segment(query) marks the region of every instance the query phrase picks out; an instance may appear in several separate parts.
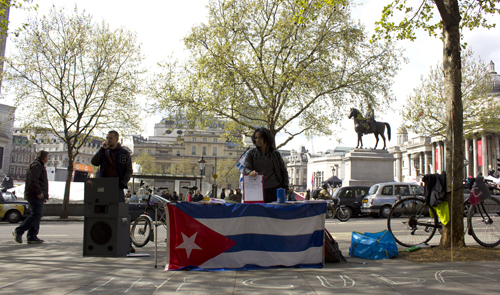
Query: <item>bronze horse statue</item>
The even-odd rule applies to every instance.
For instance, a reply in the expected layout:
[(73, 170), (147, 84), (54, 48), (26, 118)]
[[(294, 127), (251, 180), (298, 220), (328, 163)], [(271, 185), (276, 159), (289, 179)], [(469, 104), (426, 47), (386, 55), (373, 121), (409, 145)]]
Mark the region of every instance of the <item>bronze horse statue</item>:
[(387, 128), (388, 139), (390, 142), (391, 136), (391, 131), (389, 123), (383, 122), (375, 122), (375, 121), (371, 124), (368, 123), (368, 119), (364, 118), (360, 112), (355, 108), (351, 108), (350, 112), (349, 119), (353, 118), (355, 127), (355, 131), (358, 135), (358, 142), (356, 148), (361, 144), (360, 148), (364, 147), (363, 146), (362, 139), (363, 134), (373, 133), (376, 138), (376, 143), (374, 148), (375, 150), (377, 146), (379, 141), (379, 135), (381, 136), (384, 142), (384, 151), (386, 148), (386, 139), (384, 135), (385, 128)]

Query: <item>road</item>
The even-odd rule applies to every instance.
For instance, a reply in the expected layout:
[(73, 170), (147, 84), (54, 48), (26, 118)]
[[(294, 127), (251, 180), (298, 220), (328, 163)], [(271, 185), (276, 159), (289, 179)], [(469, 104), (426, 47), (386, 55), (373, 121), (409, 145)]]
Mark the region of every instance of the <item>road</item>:
[[(336, 219), (327, 219), (325, 225), (332, 235), (338, 242), (343, 253), (347, 256), (351, 238), (352, 231), (365, 232), (376, 232), (381, 231), (387, 228), (387, 220), (382, 218), (362, 217), (355, 217), (346, 222), (341, 222)], [(39, 237), (47, 241), (54, 240), (83, 241), (83, 221), (42, 221)], [(5, 240), (12, 240), (11, 231), (18, 225), (12, 224), (2, 221), (0, 224), (0, 241)], [(165, 240), (166, 232), (162, 227), (158, 227), (159, 241)], [(440, 235), (437, 232), (435, 236), (429, 243), (435, 245), (439, 244)], [(478, 245), (470, 236), (466, 235), (466, 243), (469, 245)], [(166, 243), (160, 243), (159, 246), (164, 247)], [(145, 247), (153, 247), (153, 245), (149, 244)]]

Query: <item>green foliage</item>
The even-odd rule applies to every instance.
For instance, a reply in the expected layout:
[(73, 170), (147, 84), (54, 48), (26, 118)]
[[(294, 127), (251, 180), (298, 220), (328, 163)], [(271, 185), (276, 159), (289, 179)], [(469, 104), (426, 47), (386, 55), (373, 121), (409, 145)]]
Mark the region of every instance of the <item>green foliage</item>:
[(240, 171), (235, 167), (236, 161), (235, 159), (222, 159), (217, 162), (217, 173), (220, 177), (216, 180), (220, 187), (231, 187), (231, 189), (235, 189), (235, 188), (239, 187)]
[(24, 128), (30, 130), (42, 129), (49, 130), (66, 143), (68, 156), (68, 173), (61, 217), (67, 218), (72, 165), (82, 146), (92, 134), (104, 134), (113, 129), (123, 134), (130, 134), (140, 129), (140, 108), (134, 96), (140, 93), (141, 73), (139, 67), (142, 59), (135, 35), (123, 28), (111, 30), (106, 23), (94, 23), (90, 15), (84, 13), (79, 14), (76, 8), (69, 15), (63, 10), (57, 10), (54, 6), (47, 16), (29, 18), (27, 27), (14, 41), (17, 53), (7, 60), (9, 68), (5, 78), (15, 90), (15, 104)]
[[(462, 91), (464, 130), (465, 137), (471, 137), (474, 131), (483, 130), (484, 132), (493, 131), (499, 132), (498, 127), (500, 123), (500, 111), (498, 103), (495, 98), (489, 95), (492, 89), (492, 77), (488, 73), (487, 64), (481, 60), (475, 61), (472, 50), (469, 49), (462, 54), (462, 83), (461, 87)], [(405, 107), (401, 112), (404, 124), (403, 127), (418, 134), (435, 136), (434, 135), (446, 136), (446, 111), (445, 80), (441, 62), (434, 67), (426, 78), (422, 77), (422, 84), (418, 87), (414, 89), (414, 93), (408, 97)]]
[[(437, 12), (435, 16), (435, 8), (443, 10), (448, 4), (444, 1), (424, 0), (416, 1), (417, 6), (410, 6), (407, 0), (394, 0), (383, 9), (380, 21), (376, 22), (376, 27), (373, 39), (385, 38), (390, 40), (392, 33), (396, 33), (395, 37), (400, 40), (407, 39), (414, 41), (416, 39), (415, 30), (422, 29), (428, 32), (429, 36), (440, 37), (443, 27), (443, 21), (446, 21), (451, 16)], [(500, 0), (494, 0), (476, 1), (474, 0), (464, 0), (459, 1), (460, 17), (460, 29), (466, 28), (470, 30), (478, 27), (491, 28), (495, 28), (496, 24), (487, 22), (486, 15), (491, 14), (500, 14), (500, 9), (496, 7)], [(388, 21), (395, 15), (403, 14), (404, 16), (402, 20), (398, 22)], [(467, 45), (463, 43), (463, 48)]]
[[(399, 53), (389, 42), (383, 41), (370, 44), (363, 27), (352, 20), (348, 8), (341, 9), (328, 5), (322, 5), (322, 1), (308, 1), (307, 16), (301, 23), (296, 16), (305, 13), (303, 7), (292, 0), (251, 0), (231, 1), (213, 0), (209, 6), (208, 22), (192, 28), (191, 32), (185, 39), (185, 44), (191, 55), (187, 62), (168, 61), (161, 63), (162, 72), (156, 75), (151, 84), (150, 95), (158, 101), (157, 107), (168, 111), (172, 118), (185, 118), (201, 127), (209, 126), (215, 118), (224, 121), (227, 140), (234, 140), (234, 135), (249, 134), (257, 126), (265, 126), (274, 134), (284, 131), (288, 136), (282, 146), (299, 134), (312, 135), (332, 135), (331, 125), (340, 121), (350, 107), (369, 102), (375, 105), (388, 105), (393, 99), (390, 89), (392, 78), (398, 69)], [(299, 131), (291, 131), (291, 121), (298, 122)]]
[(199, 174), (198, 165), (194, 163), (193, 164), (189, 158), (183, 158), (181, 162), (181, 163), (175, 165), (175, 167), (171, 168), (173, 170), (173, 174), (184, 175), (195, 175)]
[(16, 93), (15, 102), (24, 127), (28, 129), (43, 128), (50, 130), (57, 135), (56, 131), (65, 131), (61, 138), (68, 143), (73, 143), (69, 148), (76, 151), (91, 133), (105, 134), (112, 129), (118, 130), (121, 134), (129, 134), (140, 129), (139, 113), (140, 109), (135, 97), (140, 91), (140, 76), (142, 72), (139, 68), (142, 59), (135, 35), (123, 28), (111, 30), (107, 24), (93, 22), (91, 16), (84, 13), (78, 14), (76, 7), (70, 16), (63, 10), (57, 10), (53, 7), (48, 16), (29, 18), (29, 25), (19, 38), (14, 39), (18, 53), (7, 61), (10, 67), (6, 78), (14, 88)]
[[(19, 9), (30, 10), (37, 10), (38, 4), (30, 5), (33, 1), (31, 0), (0, 0), (0, 35), (6, 34), (9, 30), (8, 9), (6, 8), (10, 8), (9, 10), (13, 8)], [(19, 32), (25, 28), (28, 24), (23, 24), (21, 28), (17, 28), (13, 30), (15, 36), (18, 36)]]
[(154, 157), (146, 153), (141, 153), (141, 154), (137, 156), (134, 160), (134, 162), (140, 165), (140, 173), (160, 173), (161, 171), (160, 167), (155, 161)]

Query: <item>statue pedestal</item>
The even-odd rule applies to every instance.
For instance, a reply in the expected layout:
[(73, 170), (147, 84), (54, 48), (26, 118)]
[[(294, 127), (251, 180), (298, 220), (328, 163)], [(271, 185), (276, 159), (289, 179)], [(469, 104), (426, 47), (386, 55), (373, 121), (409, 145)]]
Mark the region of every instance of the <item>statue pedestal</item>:
[(344, 186), (360, 185), (369, 186), (377, 183), (386, 182), (394, 182), (394, 164), (395, 159), (394, 156), (385, 150), (354, 149), (344, 157), (345, 165), (345, 177), (342, 184)]

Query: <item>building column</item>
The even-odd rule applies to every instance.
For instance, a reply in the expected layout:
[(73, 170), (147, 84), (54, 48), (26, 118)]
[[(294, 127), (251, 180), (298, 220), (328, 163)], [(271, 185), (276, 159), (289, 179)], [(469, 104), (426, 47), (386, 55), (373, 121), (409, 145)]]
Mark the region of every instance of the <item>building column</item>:
[(402, 157), (401, 153), (398, 153), (396, 156), (396, 176), (397, 180), (401, 182), (402, 180)]
[(466, 170), (466, 175), (464, 175), (464, 179), (467, 179), (471, 173), (470, 174), (471, 169), (469, 168), (471, 168), (473, 164), (471, 160), (469, 148), (471, 147), (470, 142), (470, 140), (466, 139), (465, 142), (465, 158), (468, 162), (468, 167), (467, 165), (465, 172)]
[(411, 160), (412, 158), (410, 153), (407, 154), (408, 160), (408, 176), (411, 176), (411, 170), (412, 162)]
[(428, 154), (427, 152), (423, 152), (424, 166), (424, 173), (422, 174), (430, 174), (430, 169), (428, 163), (428, 158), (429, 160)]
[(473, 177), (476, 177), (478, 173), (478, 151), (477, 138), (474, 138), (473, 141)]
[(488, 164), (487, 158), (488, 160), (487, 153), (487, 137), (485, 136), (483, 136), (481, 140), (482, 142), (482, 163), (481, 161), (482, 167), (481, 172), (482, 172), (484, 177), (486, 177), (488, 174)]
[(419, 170), (421, 175), (424, 175), (425, 173), (425, 153), (423, 152), (421, 152), (418, 154), (419, 158)]

